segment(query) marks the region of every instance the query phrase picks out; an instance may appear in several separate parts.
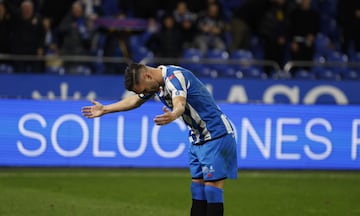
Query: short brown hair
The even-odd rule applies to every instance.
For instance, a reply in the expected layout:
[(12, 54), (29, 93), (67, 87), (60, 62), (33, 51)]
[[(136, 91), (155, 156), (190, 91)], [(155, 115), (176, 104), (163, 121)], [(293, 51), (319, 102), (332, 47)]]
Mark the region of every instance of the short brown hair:
[(139, 77), (140, 71), (146, 67), (145, 65), (137, 63), (132, 63), (130, 64), (129, 64), (125, 71), (124, 78), (125, 76), (124, 80), (126, 89), (130, 91), (133, 91), (134, 85), (138, 84), (139, 82)]

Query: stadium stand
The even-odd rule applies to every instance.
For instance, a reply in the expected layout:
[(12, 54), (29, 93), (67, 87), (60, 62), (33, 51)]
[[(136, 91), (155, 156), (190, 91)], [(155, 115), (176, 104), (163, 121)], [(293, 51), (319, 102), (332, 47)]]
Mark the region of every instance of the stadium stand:
[[(0, 2), (0, 7), (4, 8), (0, 14), (0, 36), (6, 40), (18, 27), (8, 23), (21, 23), (30, 27), (39, 34), (43, 34), (43, 50), (38, 49), (36, 53), (39, 62), (44, 61), (39, 71), (30, 71), (32, 73), (68, 74), (66, 73), (95, 74), (122, 73), (121, 67), (116, 67), (113, 58), (110, 63), (106, 62), (108, 57), (120, 58), (122, 62), (145, 60), (155, 65), (157, 57), (170, 59), (166, 62), (177, 62), (202, 76), (262, 79), (331, 79), (335, 80), (348, 79), (359, 79), (359, 72), (360, 53), (353, 39), (344, 33), (345, 21), (353, 21), (354, 32), (358, 32), (360, 17), (353, 16), (347, 11), (360, 12), (360, 4), (355, 0), (344, 2), (337, 0), (311, 0), (311, 6), (320, 16), (320, 32), (316, 35), (314, 43), (314, 56), (312, 61), (302, 62), (294, 61), (289, 53), (291, 46), (289, 39), (283, 68), (270, 70), (265, 72), (263, 63), (269, 60), (264, 58), (264, 42), (259, 34), (259, 21), (263, 19), (262, 15), (268, 10), (272, 9), (269, 5), (276, 0), (251, 0), (231, 1), (227, 0), (209, 1), (219, 6), (220, 11), (218, 19), (225, 24), (223, 38), (227, 48), (219, 50), (210, 49), (205, 53), (200, 51), (189, 39), (189, 35), (196, 35), (196, 27), (192, 34), (178, 36), (187, 38), (187, 43), (184, 43), (179, 57), (160, 56), (155, 47), (148, 47), (150, 38), (160, 30), (162, 17), (177, 14), (175, 11), (179, 1), (171, 1), (159, 5), (160, 0), (155, 0), (154, 5), (158, 7), (157, 12), (151, 11), (152, 16), (139, 16), (139, 12), (126, 1), (120, 4), (115, 4), (111, 1), (99, 1), (95, 3), (88, 1), (66, 1), (62, 6), (61, 13), (51, 16), (51, 9), (49, 1), (15, 1), (5, 0)], [(230, 50), (231, 40), (229, 36), (231, 19), (241, 17), (250, 30), (250, 43), (247, 49)], [(8, 45), (15, 44), (2, 41), (0, 45), (0, 73), (29, 73), (29, 69), (19, 71), (18, 63), (24, 58), (16, 58), (17, 53)], [(76, 45), (82, 48), (76, 55), (89, 56), (94, 58), (76, 65), (71, 69), (65, 60), (69, 50), (63, 49), (69, 38), (76, 38), (84, 43)], [(184, 1), (188, 5), (186, 14), (191, 16), (191, 25), (198, 25), (196, 19), (206, 14), (206, 7), (194, 7), (194, 3)], [(55, 41), (55, 47), (60, 48), (52, 51), (50, 55), (56, 54), (63, 64), (56, 67), (46, 65), (45, 57), (49, 48), (49, 40)], [(27, 17), (22, 16), (26, 11), (21, 12), (20, 5), (24, 2), (33, 2), (33, 12)], [(288, 6), (296, 5), (292, 9), (298, 8), (300, 3), (307, 0), (288, 0)], [(42, 21), (51, 18), (51, 28), (39, 25)], [(82, 4), (82, 11), (74, 12), (74, 4)], [(177, 25), (187, 25), (185, 16)], [(67, 22), (68, 27), (64, 28), (63, 22)], [(343, 14), (349, 15), (345, 20)], [(238, 11), (243, 11), (239, 16)]]

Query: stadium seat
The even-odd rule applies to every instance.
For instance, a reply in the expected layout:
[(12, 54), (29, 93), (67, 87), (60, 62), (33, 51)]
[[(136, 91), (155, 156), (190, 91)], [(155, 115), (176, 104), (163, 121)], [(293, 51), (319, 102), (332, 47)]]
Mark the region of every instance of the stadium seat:
[[(205, 67), (209, 67), (209, 68), (217, 71), (221, 74), (222, 72), (227, 70), (229, 66), (228, 65), (226, 62), (229, 58), (229, 54), (227, 51), (218, 49), (212, 49), (207, 52), (205, 57), (209, 60), (211, 61), (215, 61), (216, 62), (211, 62), (206, 64)], [(220, 60), (224, 60), (224, 64), (222, 61)]]
[(295, 79), (304, 80), (312, 80), (316, 79), (316, 77), (314, 73), (312, 72), (314, 71), (309, 71), (304, 69), (300, 69), (296, 71), (295, 70), (294, 77)]
[(334, 65), (329, 65), (327, 68), (332, 70), (339, 74), (346, 70), (347, 70), (347, 66), (349, 61), (347, 55), (339, 52), (337, 51), (332, 51), (334, 52), (329, 52), (327, 56), (326, 57), (326, 62), (336, 64)]
[(328, 36), (324, 35), (326, 34), (318, 34), (315, 39), (315, 56), (323, 56), (327, 55), (327, 53), (331, 51), (331, 42)]
[(258, 59), (262, 59), (264, 58), (264, 54), (263, 45), (260, 40), (258, 36), (254, 35), (250, 37), (252, 38), (251, 39), (250, 41), (251, 47), (250, 49), (254, 56), (254, 58)]
[(336, 19), (326, 14), (322, 14), (321, 17), (321, 25), (320, 32), (335, 41), (339, 39), (339, 31)]
[(337, 51), (331, 51), (333, 52), (328, 52), (328, 54), (326, 56), (326, 60), (329, 62), (344, 62), (344, 63), (348, 62), (348, 58), (347, 55)]
[(141, 46), (132, 53), (133, 60), (136, 62), (147, 61), (143, 63), (149, 64), (152, 64), (154, 59), (154, 53), (145, 47), (143, 46)]
[(247, 59), (253, 59), (253, 54), (250, 50), (240, 49), (238, 50), (234, 50), (236, 51), (231, 52), (230, 57), (232, 59), (240, 59), (238, 60)]
[(140, 39), (138, 35), (134, 35), (130, 37), (129, 38), (129, 42), (131, 51), (133, 51), (138, 49), (144, 45), (142, 44)]
[(9, 64), (0, 64), (0, 73), (5, 74), (3, 73), (10, 74), (14, 72), (14, 68)]
[(90, 67), (85, 65), (78, 65), (74, 67), (72, 71), (74, 74), (85, 75), (91, 75), (92, 72)]
[(64, 67), (60, 66), (62, 67), (46, 67), (45, 69), (45, 73), (57, 75), (65, 75), (66, 71)]
[(350, 55), (350, 60), (351, 62), (360, 63), (360, 52), (355, 52), (353, 53), (352, 53), (351, 57)]
[(199, 74), (203, 69), (203, 67), (201, 63), (200, 62), (203, 57), (203, 52), (202, 54), (201, 50), (193, 48), (187, 48), (183, 50), (182, 59), (181, 63), (179, 64), (183, 67), (188, 69), (194, 73)]
[(339, 71), (338, 71), (324, 67), (319, 67), (314, 70), (311, 71), (316, 74), (317, 79), (330, 80), (341, 80), (341, 77)]
[(265, 79), (267, 78), (267, 74), (262, 70), (258, 68), (254, 67), (251, 67), (247, 68), (243, 70), (244, 76), (244, 78), (259, 79)]
[(248, 64), (245, 62), (253, 60), (253, 54), (251, 51), (243, 49), (238, 49), (240, 50), (236, 50), (230, 53), (230, 59), (235, 61), (239, 61), (239, 63), (237, 64), (233, 64), (232, 67), (235, 71), (241, 71), (246, 70), (251, 67), (250, 63)]
[(202, 77), (206, 77), (215, 78), (219, 77), (219, 72), (216, 70), (209, 67), (203, 67), (198, 71), (197, 75)]
[(360, 72), (359, 70), (351, 69), (347, 69), (349, 70), (344, 70), (341, 75), (342, 75), (342, 79), (349, 80), (359, 80), (360, 78)]
[(271, 79), (278, 80), (286, 80), (292, 78), (291, 74), (288, 72), (281, 70), (278, 71), (274, 70), (270, 72)]

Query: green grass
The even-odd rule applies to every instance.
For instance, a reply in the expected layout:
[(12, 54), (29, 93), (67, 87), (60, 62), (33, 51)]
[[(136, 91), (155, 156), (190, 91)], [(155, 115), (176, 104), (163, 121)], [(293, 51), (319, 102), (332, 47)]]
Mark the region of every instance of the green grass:
[[(78, 169), (51, 168), (42, 169), (2, 168), (0, 172), (0, 215), (17, 215), (22, 216), (33, 215), (42, 216), (63, 215), (89, 216), (93, 215), (150, 216), (184, 216), (189, 215), (190, 201), (190, 194), (189, 187), (190, 177), (187, 170), (129, 169)], [(360, 172), (293, 171), (239, 171), (239, 180), (227, 180), (225, 187), (225, 216), (303, 216), (307, 215), (322, 216), (345, 216), (360, 215)]]

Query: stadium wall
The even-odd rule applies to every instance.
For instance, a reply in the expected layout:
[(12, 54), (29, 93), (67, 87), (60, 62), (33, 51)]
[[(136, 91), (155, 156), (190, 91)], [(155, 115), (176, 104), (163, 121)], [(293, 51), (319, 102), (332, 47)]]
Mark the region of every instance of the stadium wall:
[[(237, 103), (294, 104), (360, 104), (360, 80), (335, 81), (325, 80), (279, 80), (239, 79), (201, 78), (211, 92), (217, 101), (232, 103)], [(6, 74), (0, 74), (0, 98), (46, 99), (77, 100), (93, 98), (101, 100), (116, 100), (128, 94), (123, 85), (123, 76), (75, 76), (68, 75), (62, 76), (39, 74), (22, 75)]]

